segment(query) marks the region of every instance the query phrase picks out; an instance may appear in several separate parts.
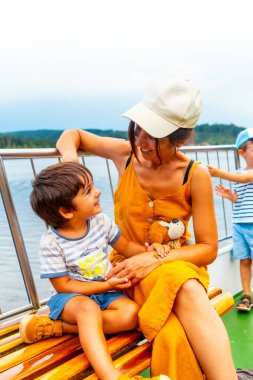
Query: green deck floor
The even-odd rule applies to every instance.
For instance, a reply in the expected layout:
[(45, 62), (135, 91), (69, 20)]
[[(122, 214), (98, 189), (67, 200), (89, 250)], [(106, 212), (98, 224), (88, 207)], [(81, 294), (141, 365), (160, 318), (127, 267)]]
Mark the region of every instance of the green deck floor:
[[(234, 363), (236, 368), (253, 369), (253, 307), (250, 312), (238, 312), (235, 306), (234, 308), (221, 317), (226, 327), (229, 336), (231, 347)], [(238, 295), (235, 299), (235, 305), (237, 304), (239, 297)]]

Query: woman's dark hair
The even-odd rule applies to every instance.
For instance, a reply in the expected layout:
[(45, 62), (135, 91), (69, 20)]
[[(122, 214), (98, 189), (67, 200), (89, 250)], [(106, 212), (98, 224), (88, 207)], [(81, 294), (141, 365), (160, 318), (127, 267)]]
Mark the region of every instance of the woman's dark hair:
[[(167, 136), (168, 139), (175, 149), (176, 151), (177, 147), (177, 145), (179, 142), (181, 146), (182, 145), (189, 139), (192, 134), (193, 129), (185, 128), (178, 128), (176, 131)], [(136, 158), (138, 159), (136, 154), (135, 135), (135, 131), (136, 123), (132, 121), (130, 121), (128, 131), (128, 136), (131, 146), (133, 152)], [(161, 160), (159, 152), (159, 139), (155, 137), (156, 152), (161, 162)]]
[(85, 167), (79, 163), (69, 162), (62, 162), (48, 167), (39, 173), (32, 182), (32, 191), (30, 195), (30, 203), (33, 210), (42, 220), (44, 220), (47, 226), (52, 226), (56, 228), (62, 227), (67, 220), (60, 214), (59, 209), (63, 208), (70, 211), (75, 210), (72, 200), (76, 196), (80, 189), (85, 189), (93, 179), (91, 172)]

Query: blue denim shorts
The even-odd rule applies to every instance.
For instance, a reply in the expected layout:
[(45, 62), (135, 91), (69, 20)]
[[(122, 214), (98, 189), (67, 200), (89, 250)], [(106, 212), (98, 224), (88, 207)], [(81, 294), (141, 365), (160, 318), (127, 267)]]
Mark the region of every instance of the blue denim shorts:
[(106, 292), (98, 294), (87, 296), (77, 293), (58, 293), (52, 296), (47, 303), (50, 309), (50, 312), (49, 317), (54, 320), (58, 319), (63, 309), (68, 301), (72, 298), (78, 296), (87, 297), (93, 300), (97, 303), (101, 310), (105, 310), (114, 300), (121, 298), (128, 298), (120, 292), (118, 291), (113, 291), (111, 292)]
[(249, 258), (253, 259), (253, 223), (233, 223), (232, 227), (233, 229), (233, 247), (232, 258), (235, 259), (240, 259), (238, 260)]

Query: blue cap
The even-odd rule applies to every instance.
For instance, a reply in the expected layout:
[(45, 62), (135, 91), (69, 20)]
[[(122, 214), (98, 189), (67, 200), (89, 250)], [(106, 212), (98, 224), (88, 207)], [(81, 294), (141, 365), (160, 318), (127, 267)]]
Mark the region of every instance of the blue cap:
[(246, 141), (251, 140), (253, 141), (253, 129), (252, 127), (244, 130), (239, 133), (236, 140), (236, 149), (238, 150)]

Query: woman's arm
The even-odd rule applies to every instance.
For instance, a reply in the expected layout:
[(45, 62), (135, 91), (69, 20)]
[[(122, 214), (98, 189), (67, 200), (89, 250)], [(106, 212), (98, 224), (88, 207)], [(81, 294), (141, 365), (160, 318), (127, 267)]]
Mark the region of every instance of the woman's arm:
[(252, 182), (253, 180), (253, 171), (251, 171), (247, 173), (239, 174), (241, 173), (232, 173), (220, 170), (220, 169), (210, 166), (208, 166), (209, 173), (210, 173), (212, 177), (218, 177), (222, 179), (239, 183), (243, 183)]
[(77, 149), (81, 149), (87, 152), (104, 158), (111, 159), (114, 163), (120, 173), (124, 170), (127, 159), (130, 154), (131, 150), (130, 144), (126, 140), (108, 137), (101, 137), (86, 131), (76, 129), (74, 130), (67, 130), (62, 133), (56, 144), (56, 147), (60, 153), (63, 161), (78, 161), (77, 153)]
[(212, 184), (210, 176), (206, 169), (200, 166), (198, 166), (193, 174), (191, 184), (192, 210), (193, 225), (195, 240), (195, 244), (187, 246), (186, 245), (182, 247), (171, 251), (167, 257), (161, 260), (162, 262), (178, 260), (182, 260), (190, 262), (198, 266), (204, 266), (213, 262), (217, 256), (218, 248), (218, 238), (216, 221), (214, 208)]
[(214, 208), (212, 184), (210, 176), (206, 169), (200, 166), (198, 166), (193, 174), (191, 184), (192, 210), (193, 225), (195, 240), (195, 244), (191, 245), (185, 245), (177, 249), (172, 249), (166, 257), (161, 259), (162, 263), (180, 260), (187, 261), (199, 266), (205, 266), (211, 264), (216, 259), (218, 250), (218, 238), (216, 221)]

